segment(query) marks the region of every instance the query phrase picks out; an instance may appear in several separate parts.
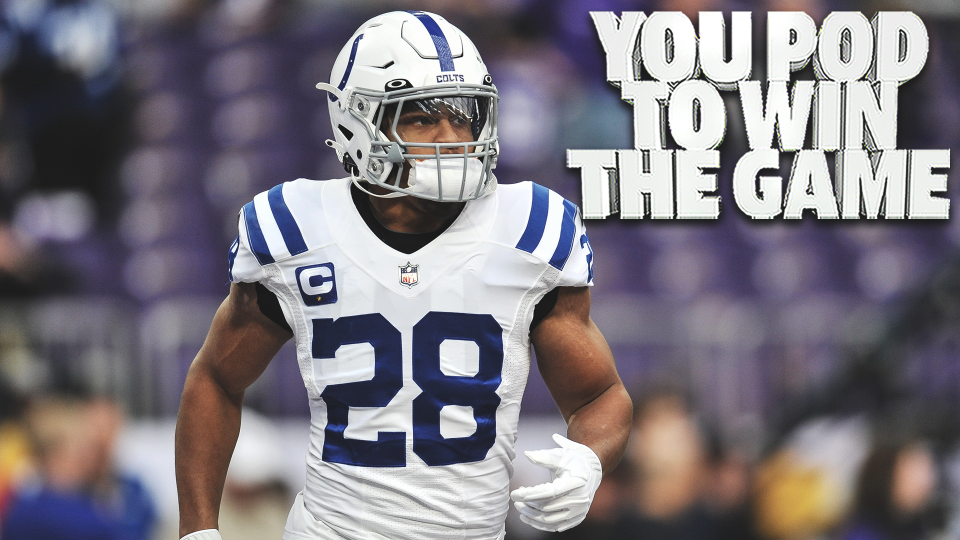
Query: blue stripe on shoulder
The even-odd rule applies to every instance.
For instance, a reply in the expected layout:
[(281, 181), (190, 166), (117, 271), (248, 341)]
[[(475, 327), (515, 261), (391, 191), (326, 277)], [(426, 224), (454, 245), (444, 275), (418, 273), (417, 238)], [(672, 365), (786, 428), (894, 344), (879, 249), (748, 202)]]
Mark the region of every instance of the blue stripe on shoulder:
[(549, 190), (546, 188), (535, 183), (532, 183), (533, 189), (532, 201), (530, 213), (525, 230), (515, 248), (531, 253), (536, 249), (542, 239), (547, 219), (549, 206)]
[(260, 227), (254, 203), (252, 200), (244, 206), (243, 209), (248, 236), (248, 242), (252, 251), (256, 257), (261, 266), (275, 262), (270, 252)]
[(577, 214), (577, 206), (571, 202), (564, 199), (563, 203), (564, 211), (561, 225), (560, 238), (557, 246), (550, 260), (550, 264), (559, 270), (563, 269), (572, 251), (573, 243), (573, 238), (575, 234), (575, 222)]
[(291, 255), (296, 255), (307, 251), (307, 247), (300, 230), (295, 220), (287, 206), (284, 199), (282, 189), (283, 184), (279, 184), (268, 191), (268, 200), (271, 211), (280, 231), (287, 249)]
[(239, 249), (239, 234), (231, 245), (229, 249), (228, 258), (228, 277), (230, 282), (233, 282), (233, 275), (232, 271), (234, 266), (236, 257)]
[(435, 45), (442, 72), (454, 71), (455, 69), (451, 50), (449, 44), (438, 23), (427, 13), (420, 11), (407, 11), (419, 19), (430, 35)]

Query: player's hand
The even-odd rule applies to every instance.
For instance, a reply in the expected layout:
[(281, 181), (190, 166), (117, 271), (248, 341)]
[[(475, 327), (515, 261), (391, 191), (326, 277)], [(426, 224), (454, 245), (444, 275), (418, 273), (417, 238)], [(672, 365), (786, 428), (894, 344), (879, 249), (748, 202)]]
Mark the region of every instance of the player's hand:
[(540, 530), (558, 532), (572, 528), (584, 520), (602, 478), (602, 470), (599, 458), (589, 447), (572, 441), (558, 434), (554, 434), (553, 439), (561, 448), (530, 451), (524, 453), (530, 461), (551, 471), (553, 481), (535, 486), (519, 488), (510, 493), (522, 521)]

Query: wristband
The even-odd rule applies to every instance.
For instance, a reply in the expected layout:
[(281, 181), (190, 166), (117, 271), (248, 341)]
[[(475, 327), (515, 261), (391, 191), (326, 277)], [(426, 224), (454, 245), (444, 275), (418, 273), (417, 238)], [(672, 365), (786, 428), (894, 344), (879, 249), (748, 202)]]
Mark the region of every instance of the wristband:
[(180, 540), (222, 540), (222, 537), (217, 529), (207, 529), (203, 530), (194, 532), (182, 537)]

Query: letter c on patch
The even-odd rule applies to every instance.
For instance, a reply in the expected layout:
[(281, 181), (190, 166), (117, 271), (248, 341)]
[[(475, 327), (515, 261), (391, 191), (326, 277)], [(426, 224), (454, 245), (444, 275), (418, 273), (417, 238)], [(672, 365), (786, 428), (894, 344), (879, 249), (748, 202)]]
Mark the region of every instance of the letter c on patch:
[(304, 303), (308, 306), (314, 306), (333, 303), (337, 301), (335, 273), (333, 262), (297, 268), (295, 272), (297, 283)]

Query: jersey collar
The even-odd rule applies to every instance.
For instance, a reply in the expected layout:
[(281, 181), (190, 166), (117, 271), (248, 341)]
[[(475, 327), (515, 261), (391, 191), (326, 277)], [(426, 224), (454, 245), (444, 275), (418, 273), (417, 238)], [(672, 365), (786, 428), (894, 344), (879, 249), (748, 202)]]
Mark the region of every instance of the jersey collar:
[[(427, 289), (429, 285), (452, 266), (475, 253), (478, 244), (488, 237), (497, 209), (497, 198), (495, 193), (477, 200), (468, 201), (460, 214), (448, 228), (436, 238), (417, 251), (407, 254), (397, 251), (383, 243), (369, 228), (354, 205), (350, 191), (350, 179), (327, 181), (322, 194), (324, 207), (327, 218), (327, 224), (334, 240), (343, 254), (386, 287), (404, 296), (412, 297)], [(409, 287), (400, 283), (399, 269), (409, 264), (418, 266), (418, 285)]]

